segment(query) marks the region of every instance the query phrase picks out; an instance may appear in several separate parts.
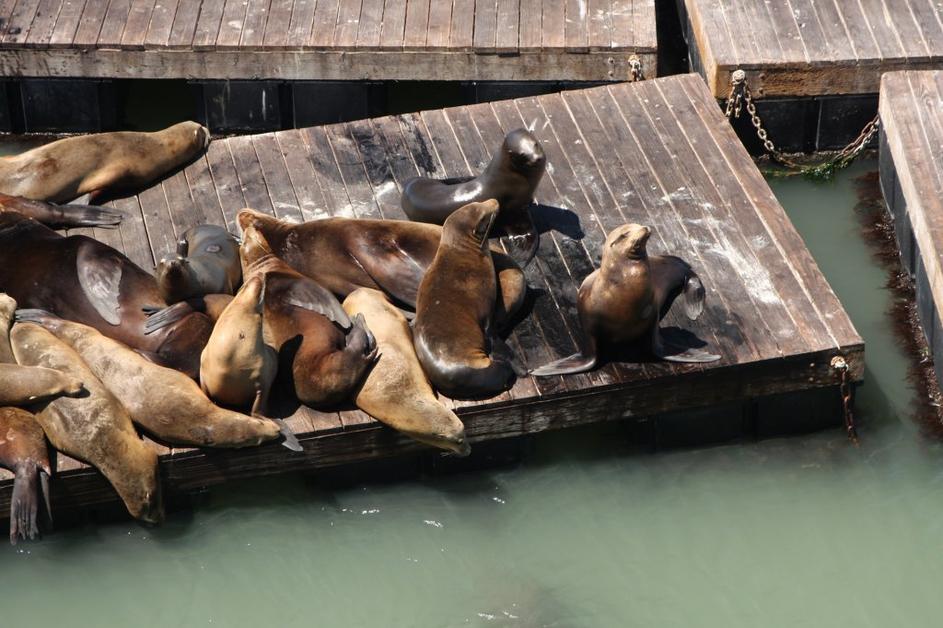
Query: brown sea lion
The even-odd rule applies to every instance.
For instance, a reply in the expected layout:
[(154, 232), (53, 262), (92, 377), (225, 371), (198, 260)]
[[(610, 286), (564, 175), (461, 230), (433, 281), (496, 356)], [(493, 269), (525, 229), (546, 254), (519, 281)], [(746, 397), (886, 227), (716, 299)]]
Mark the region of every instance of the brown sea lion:
[(88, 193), (94, 198), (108, 191), (139, 189), (195, 158), (207, 148), (211, 136), (206, 128), (194, 122), (183, 122), (157, 132), (114, 132), (65, 138), (16, 155), (0, 158), (0, 192), (36, 200), (59, 202), (66, 202)]
[(277, 373), (278, 355), (274, 348), (265, 343), (263, 331), (263, 318), (265, 289), (264, 276), (257, 275), (243, 285), (235, 297), (221, 315), (201, 356), (200, 382), (203, 391), (215, 401), (233, 407), (251, 407), (254, 415), (266, 414), (270, 389)]
[(311, 279), (300, 274), (272, 253), (265, 239), (250, 225), (244, 232), (241, 250), (246, 283), (258, 277), (265, 281), (264, 312), (263, 317), (266, 337), (279, 353), (279, 378), (289, 384), (298, 400), (311, 407), (329, 406), (348, 399), (376, 360), (377, 348), (375, 339), (360, 316), (351, 320), (333, 294)]
[(354, 401), (357, 407), (388, 426), (420, 442), (464, 456), (471, 452), (465, 437), (464, 426), (458, 417), (439, 402), (417, 358), (409, 325), (400, 310), (393, 306), (382, 292), (361, 287), (351, 293), (342, 304), (350, 317), (362, 315), (377, 340), (379, 355), (377, 362), (355, 392)]
[(139, 437), (125, 408), (94, 375), (79, 355), (70, 347), (41, 326), (31, 323), (16, 323), (11, 333), (12, 346), (18, 362), (23, 365), (38, 366), (64, 371), (82, 379), (88, 394), (76, 398), (61, 397), (35, 407), (36, 418), (51, 443), (56, 449), (90, 464), (102, 472), (116, 490), (132, 516), (145, 522), (158, 523), (163, 519), (163, 513), (156, 450)]
[(17, 364), (0, 363), (0, 406), (24, 406), (32, 404), (38, 401), (63, 396), (80, 396), (83, 391), (83, 382), (70, 375), (55, 369), (29, 366)]
[(178, 241), (176, 258), (161, 260), (156, 269), (157, 279), (162, 298), (169, 304), (211, 294), (235, 294), (241, 282), (241, 271), (238, 242), (224, 227), (206, 224), (193, 227)]
[(453, 398), (488, 398), (507, 390), (513, 384), (516, 370), (500, 341), (493, 335), (492, 318), (496, 296), (496, 283), (488, 237), (498, 211), (498, 203), (494, 199), (481, 203), (472, 203), (456, 211), (446, 220), (439, 249), (420, 285), (414, 325), (414, 343), (419, 360), (427, 376), (438, 390)]
[[(435, 257), (442, 235), (442, 226), (394, 220), (331, 218), (298, 224), (289, 223), (249, 209), (243, 209), (237, 217), (242, 230), (253, 225), (270, 245), (272, 252), (301, 274), (313, 279), (342, 299), (359, 287), (381, 290), (397, 303), (415, 309), (418, 289), (423, 276)], [(494, 318), (499, 326), (509, 321), (520, 308), (526, 295), (526, 280), (520, 268), (511, 258), (492, 247), (492, 256), (498, 275), (499, 297)]]
[(528, 263), (537, 251), (538, 233), (528, 209), (533, 204), (535, 193), (546, 168), (546, 156), (540, 143), (534, 135), (522, 127), (509, 132), (483, 172), (479, 176), (448, 179), (416, 178), (407, 181), (403, 189), (401, 205), (410, 220), (441, 225), (453, 212), (470, 203), (495, 199), (499, 202), (500, 210), (495, 226), (509, 234), (516, 250), (515, 260), (522, 264)]
[(13, 472), (15, 476), (12, 494), (10, 516), (10, 542), (15, 545), (19, 539), (34, 539), (39, 533), (37, 518), (39, 499), (44, 499), (47, 513), (51, 515), (48, 482), (51, 472), (45, 435), (34, 414), (18, 408), (0, 407), (0, 466)]
[(73, 204), (61, 205), (14, 196), (0, 194), (0, 212), (17, 212), (31, 218), (53, 229), (80, 228), (84, 227), (115, 228), (121, 223), (123, 216), (108, 208), (87, 205)]
[[(195, 382), (182, 373), (154, 364), (122, 344), (103, 335), (91, 327), (69, 321), (38, 310), (18, 310), (17, 320), (39, 324), (76, 352), (94, 375), (126, 409), (132, 421), (161, 441), (169, 445), (236, 448), (256, 445), (278, 438), (284, 423), (269, 419), (252, 417), (216, 406), (203, 393)], [(297, 441), (286, 431), (286, 446), (296, 449)]]
[(154, 333), (145, 334), (146, 311), (158, 310), (166, 306), (159, 293), (155, 279), (115, 249), (85, 236), (64, 237), (33, 220), (15, 213), (0, 213), (0, 290), (15, 299), (20, 307), (46, 310), (66, 319), (86, 324), (142, 353), (159, 364), (180, 370), (195, 378), (198, 374), (200, 354), (210, 335), (212, 324), (203, 314), (189, 312)]
[(580, 352), (535, 369), (533, 375), (546, 376), (588, 371), (597, 365), (601, 346), (621, 345), (635, 341), (645, 342), (653, 355), (664, 360), (679, 362), (712, 362), (720, 357), (695, 348), (682, 349), (670, 345), (661, 335), (659, 323), (671, 307), (676, 297), (683, 294), (684, 312), (689, 319), (695, 320), (703, 310), (705, 291), (700, 278), (687, 263), (678, 257), (665, 255), (648, 255), (646, 246), (652, 231), (649, 227), (627, 223), (610, 232), (604, 245), (601, 265), (583, 281), (578, 293), (578, 309), (581, 327)]

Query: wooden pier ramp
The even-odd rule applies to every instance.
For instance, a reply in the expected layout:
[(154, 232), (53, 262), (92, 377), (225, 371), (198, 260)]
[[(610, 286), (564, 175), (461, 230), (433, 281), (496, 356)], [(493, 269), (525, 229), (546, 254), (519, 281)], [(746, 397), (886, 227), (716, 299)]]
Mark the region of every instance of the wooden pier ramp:
[(943, 199), (943, 71), (905, 71), (886, 74), (881, 82), (880, 99), (881, 134), (880, 163), (881, 188), (893, 218), (902, 261), (915, 279), (917, 305), (924, 333), (932, 352), (938, 381), (943, 381), (943, 323), (940, 316), (943, 311)]
[[(795, 427), (804, 422), (806, 409), (792, 402), (816, 393), (816, 409), (837, 423), (840, 413), (839, 376), (829, 364), (837, 354), (846, 357), (852, 382), (862, 379), (864, 344), (800, 238), (698, 75), (687, 75), (521, 99), (215, 141), (204, 158), (139, 195), (114, 202), (127, 216), (119, 230), (91, 232), (147, 268), (173, 251), (177, 236), (193, 225), (209, 222), (234, 226), (235, 213), (245, 205), (295, 222), (337, 216), (405, 218), (398, 203), (403, 182), (417, 175), (457, 177), (479, 172), (509, 130), (527, 125), (543, 142), (550, 165), (538, 191), (540, 222), (545, 228), (536, 260), (525, 270), (535, 298), (532, 311), (516, 328), (508, 341), (530, 368), (576, 351), (576, 288), (598, 263), (606, 232), (628, 221), (653, 226), (650, 251), (680, 255), (692, 263), (708, 288), (706, 312), (693, 324), (672, 311), (665, 324), (691, 330), (723, 359), (708, 365), (682, 365), (659, 362), (611, 364), (591, 373), (562, 377), (520, 379), (510, 392), (483, 402), (449, 402), (465, 422), (471, 445), (589, 423), (721, 408), (724, 415), (752, 426), (775, 416)], [(289, 419), (305, 450), (296, 454), (276, 445), (226, 451), (163, 448), (161, 462), (166, 490), (189, 491), (235, 478), (338, 465), (427, 450), (354, 409), (335, 412), (300, 411)], [(54, 486), (54, 509), (82, 506), (115, 498), (96, 471), (60, 456)], [(6, 513), (12, 482), (0, 481), (0, 513)]]

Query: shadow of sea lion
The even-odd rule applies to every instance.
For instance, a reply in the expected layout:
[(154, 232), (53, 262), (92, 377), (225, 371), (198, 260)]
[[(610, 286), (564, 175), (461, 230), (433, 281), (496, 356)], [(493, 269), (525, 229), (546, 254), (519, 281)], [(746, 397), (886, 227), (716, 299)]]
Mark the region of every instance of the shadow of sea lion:
[(579, 215), (568, 209), (548, 205), (536, 204), (530, 208), (531, 215), (538, 232), (542, 234), (552, 230), (556, 231), (574, 240), (582, 240), (585, 234), (582, 227)]

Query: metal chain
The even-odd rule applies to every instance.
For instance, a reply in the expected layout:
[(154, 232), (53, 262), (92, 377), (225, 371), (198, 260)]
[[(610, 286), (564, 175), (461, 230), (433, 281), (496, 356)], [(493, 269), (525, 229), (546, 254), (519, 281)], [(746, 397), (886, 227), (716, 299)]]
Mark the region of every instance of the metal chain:
[(831, 361), (830, 366), (839, 372), (840, 378), (840, 392), (842, 400), (844, 421), (847, 435), (850, 441), (857, 446), (859, 443), (859, 439), (856, 428), (853, 412), (853, 401), (851, 389), (848, 379), (848, 364), (842, 356), (835, 356)]
[(629, 64), (631, 82), (637, 82), (645, 79), (641, 63), (637, 56), (631, 56), (628, 62)]
[(769, 138), (756, 109), (755, 101), (743, 70), (737, 70), (732, 74), (731, 85), (727, 100), (725, 112), (727, 118), (731, 120), (740, 118), (744, 105), (749, 115), (757, 136), (772, 159), (781, 164), (796, 171), (797, 174), (826, 178), (831, 176), (834, 172), (847, 166), (862, 152), (878, 130), (880, 122), (877, 115), (865, 125), (857, 138), (829, 159), (817, 165), (802, 164), (791, 159), (779, 150)]

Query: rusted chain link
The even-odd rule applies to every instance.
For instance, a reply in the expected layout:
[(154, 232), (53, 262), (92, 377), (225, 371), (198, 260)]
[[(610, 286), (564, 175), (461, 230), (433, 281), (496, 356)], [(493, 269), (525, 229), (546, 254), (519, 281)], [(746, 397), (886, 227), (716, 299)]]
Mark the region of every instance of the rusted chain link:
[(852, 443), (857, 446), (859, 443), (859, 438), (856, 429), (852, 405), (853, 402), (850, 384), (848, 380), (848, 364), (842, 356), (835, 356), (831, 361), (830, 366), (838, 372), (840, 377), (840, 392), (842, 400), (843, 414), (847, 436)]
[(629, 66), (631, 82), (637, 82), (645, 79), (641, 63), (638, 57), (633, 56), (628, 60)]
[(757, 136), (768, 154), (774, 161), (795, 171), (791, 174), (801, 174), (814, 178), (829, 178), (836, 172), (850, 165), (865, 148), (878, 130), (880, 122), (877, 115), (865, 125), (858, 137), (833, 156), (818, 165), (803, 164), (791, 159), (778, 149), (769, 137), (756, 110), (756, 106), (744, 71), (737, 70), (732, 74), (731, 86), (727, 99), (725, 114), (731, 121), (740, 117), (744, 107), (749, 115)]

